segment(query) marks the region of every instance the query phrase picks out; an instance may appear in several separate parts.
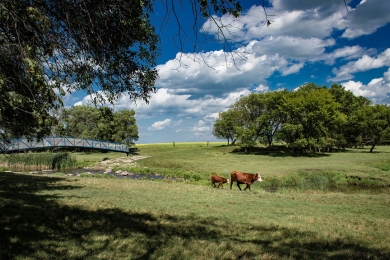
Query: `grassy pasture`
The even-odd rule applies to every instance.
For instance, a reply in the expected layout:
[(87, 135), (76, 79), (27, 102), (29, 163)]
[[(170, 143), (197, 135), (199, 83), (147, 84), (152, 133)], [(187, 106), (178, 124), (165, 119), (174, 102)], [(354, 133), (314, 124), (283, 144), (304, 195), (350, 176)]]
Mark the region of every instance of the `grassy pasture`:
[(247, 192), (174, 182), (163, 182), (125, 179), (75, 178), (36, 176), (25, 174), (0, 173), (0, 224), (1, 236), (0, 259), (344, 259), (390, 259), (390, 193), (372, 194), (361, 193), (349, 194), (308, 191), (304, 192), (286, 191), (279, 193), (269, 193), (262, 190)]
[(222, 145), (219, 143), (209, 143), (209, 147), (204, 143), (198, 143), (192, 144), (184, 143), (181, 145), (176, 143), (175, 147), (171, 144), (145, 145), (137, 145), (138, 149), (140, 155), (149, 156), (147, 158), (136, 162), (140, 169), (144, 168), (151, 169), (151, 172), (164, 172), (167, 168), (169, 172), (173, 171), (180, 172), (191, 172), (200, 176), (203, 180), (208, 180), (212, 172), (228, 178), (230, 176), (230, 172), (234, 170), (261, 174), (265, 181), (275, 177), (276, 179), (298, 173), (303, 173), (342, 174), (349, 177), (355, 177), (360, 179), (375, 180), (381, 181), (386, 184), (390, 184), (390, 146), (378, 146), (373, 153), (369, 153), (369, 147), (358, 149), (349, 149), (345, 152), (323, 153), (318, 153), (306, 154), (299, 156), (294, 156), (281, 150), (269, 150), (261, 147), (256, 149), (250, 154), (245, 154), (239, 150), (241, 148)]
[[(235, 259), (390, 259), (390, 189), (384, 189), (377, 193), (366, 191), (347, 193), (308, 189), (297, 190), (285, 189), (275, 193), (265, 192), (259, 183), (253, 184), (251, 192), (239, 191), (236, 186), (231, 191), (226, 184), (224, 189), (211, 188), (209, 177), (212, 172), (224, 175), (236, 170), (261, 173), (263, 179), (282, 178), (299, 174), (339, 172), (352, 177), (381, 179), (388, 183), (390, 174), (389, 163), (390, 147), (380, 146), (372, 153), (368, 153), (368, 149), (352, 149), (345, 152), (325, 154), (309, 154), (297, 157), (277, 151), (267, 151), (261, 148), (246, 156), (232, 147), (208, 143), (184, 144), (176, 143), (174, 148), (172, 144), (146, 145), (137, 145), (140, 155), (149, 157), (137, 161), (137, 167), (147, 169), (194, 172), (203, 178), (198, 182), (133, 180), (129, 179), (66, 177), (62, 175), (43, 175), (17, 174), (5, 172), (0, 172), (0, 259)], [(119, 153), (73, 153), (77, 160), (89, 166), (105, 160), (127, 156)]]

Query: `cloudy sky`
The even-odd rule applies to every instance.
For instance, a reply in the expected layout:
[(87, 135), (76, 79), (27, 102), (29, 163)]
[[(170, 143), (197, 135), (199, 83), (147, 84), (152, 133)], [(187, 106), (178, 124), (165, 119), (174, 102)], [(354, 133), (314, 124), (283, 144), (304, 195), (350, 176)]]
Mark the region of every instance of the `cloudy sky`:
[[(156, 6), (153, 22), (161, 36), (162, 54), (158, 61), (159, 78), (156, 83), (157, 91), (153, 95), (148, 105), (142, 101), (132, 102), (125, 95), (115, 103), (114, 109), (135, 109), (140, 138), (137, 143), (160, 143), (167, 142), (218, 141), (212, 134), (212, 127), (219, 112), (226, 110), (240, 97), (255, 92), (263, 92), (284, 89), (292, 90), (308, 82), (327, 87), (334, 83), (341, 84), (356, 95), (365, 96), (375, 103), (390, 104), (390, 7), (389, 0), (346, 0), (347, 8), (342, 0), (271, 0), (267, 2), (266, 13), (258, 1), (243, 1), (243, 14), (236, 19), (229, 15), (214, 18), (226, 26), (223, 30), (225, 36), (229, 41), (229, 49), (221, 43), (217, 42), (217, 26), (208, 20), (203, 20), (199, 29), (215, 40), (198, 42), (199, 48), (194, 49), (190, 34), (183, 38), (183, 50), (177, 48), (177, 26), (171, 21), (160, 26), (164, 12), (159, 12), (161, 6)], [(192, 33), (193, 17), (189, 6), (181, 6), (179, 16), (186, 33)], [(67, 104), (71, 105), (88, 104), (89, 97), (82, 93), (76, 93), (68, 97)], [(266, 14), (272, 24), (266, 26)]]

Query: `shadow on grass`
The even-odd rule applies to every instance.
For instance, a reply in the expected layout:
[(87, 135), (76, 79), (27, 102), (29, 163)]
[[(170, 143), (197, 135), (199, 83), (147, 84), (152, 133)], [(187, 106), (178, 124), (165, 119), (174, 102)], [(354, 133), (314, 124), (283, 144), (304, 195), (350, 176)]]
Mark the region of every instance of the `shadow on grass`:
[[(35, 259), (47, 258), (54, 259), (119, 258), (124, 259), (163, 259), (186, 258), (181, 251), (185, 249), (192, 259), (197, 258), (224, 259), (223, 252), (232, 252), (228, 259), (256, 259), (264, 255), (274, 259), (288, 258), (293, 259), (390, 259), (390, 253), (387, 248), (380, 251), (372, 249), (361, 241), (354, 241), (352, 237), (345, 240), (326, 240), (311, 232), (304, 232), (289, 228), (257, 224), (249, 226), (239, 223), (225, 223), (221, 220), (190, 215), (186, 216), (147, 213), (110, 208), (91, 210), (58, 204), (56, 196), (39, 194), (40, 191), (81, 188), (81, 186), (73, 186), (61, 185), (56, 182), (64, 179), (0, 173), (0, 259), (26, 258)], [(214, 251), (220, 244), (223, 250)], [(180, 242), (184, 243), (182, 247), (174, 246)], [(211, 251), (215, 255), (208, 255)]]
[[(274, 147), (252, 147), (250, 150), (249, 154), (276, 157), (306, 157), (313, 158), (322, 157), (326, 157), (330, 156), (330, 153), (316, 152), (298, 152), (294, 153), (284, 147), (272, 146)], [(245, 153), (245, 148), (241, 147), (238, 147), (232, 151), (232, 153), (245, 155), (249, 153)]]

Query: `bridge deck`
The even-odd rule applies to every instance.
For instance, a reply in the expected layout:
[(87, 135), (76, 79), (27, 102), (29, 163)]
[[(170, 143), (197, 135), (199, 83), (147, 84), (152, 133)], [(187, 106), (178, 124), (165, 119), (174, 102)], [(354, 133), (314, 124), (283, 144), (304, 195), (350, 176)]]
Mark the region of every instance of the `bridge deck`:
[(60, 147), (71, 147), (84, 148), (97, 149), (101, 150), (123, 152), (127, 154), (135, 152), (134, 148), (129, 149), (128, 145), (122, 143), (118, 143), (107, 141), (89, 139), (72, 137), (63, 137), (52, 136), (48, 137), (44, 137), (41, 141), (34, 140), (30, 141), (26, 138), (14, 138), (10, 140), (12, 142), (4, 144), (4, 147), (0, 147), (0, 153), (12, 151), (17, 151), (37, 149), (41, 148)]

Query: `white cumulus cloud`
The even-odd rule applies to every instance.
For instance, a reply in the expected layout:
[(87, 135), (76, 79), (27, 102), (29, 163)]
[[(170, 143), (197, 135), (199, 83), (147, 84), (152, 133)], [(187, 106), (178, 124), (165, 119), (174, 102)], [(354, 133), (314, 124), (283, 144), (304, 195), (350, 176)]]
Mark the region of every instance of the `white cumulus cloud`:
[(390, 104), (390, 69), (385, 72), (383, 77), (373, 79), (366, 85), (359, 81), (349, 81), (342, 83), (344, 87), (352, 92), (357, 96), (363, 96), (370, 99), (373, 103), (384, 104)]
[(171, 126), (172, 120), (170, 119), (166, 119), (162, 121), (158, 121), (152, 124), (148, 129), (150, 131), (162, 130), (163, 129)]
[(329, 80), (335, 81), (346, 80), (353, 78), (353, 73), (361, 72), (377, 68), (386, 67), (390, 66), (390, 47), (376, 57), (372, 57), (367, 55), (362, 55), (364, 56), (358, 59), (359, 60), (349, 62), (338, 69), (334, 68), (332, 72), (337, 75)]

